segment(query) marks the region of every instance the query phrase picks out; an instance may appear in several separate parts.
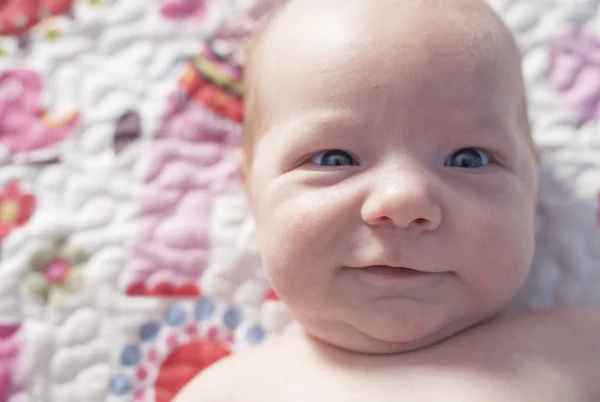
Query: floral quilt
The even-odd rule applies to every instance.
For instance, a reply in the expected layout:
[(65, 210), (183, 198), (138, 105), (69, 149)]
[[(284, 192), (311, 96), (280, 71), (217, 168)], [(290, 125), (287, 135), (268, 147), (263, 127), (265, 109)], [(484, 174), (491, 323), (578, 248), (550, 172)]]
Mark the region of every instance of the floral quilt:
[[(293, 322), (262, 274), (249, 216), (231, 152), (238, 142), (243, 114), (243, 89), (241, 79), (246, 39), (259, 20), (275, 6), (276, 0), (0, 0), (0, 402), (141, 401), (168, 402), (187, 381), (220, 358), (279, 334)], [(600, 0), (490, 0), (515, 34), (521, 48), (535, 139), (541, 154), (541, 192), (537, 226), (537, 249), (533, 271), (515, 303), (535, 307), (572, 303), (600, 306)]]

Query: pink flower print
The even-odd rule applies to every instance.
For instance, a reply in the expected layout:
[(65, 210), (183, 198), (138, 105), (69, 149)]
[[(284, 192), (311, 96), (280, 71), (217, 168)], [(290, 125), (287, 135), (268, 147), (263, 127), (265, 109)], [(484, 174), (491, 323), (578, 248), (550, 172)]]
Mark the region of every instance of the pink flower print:
[(160, 11), (163, 16), (168, 19), (202, 19), (206, 12), (206, 0), (163, 0)]
[(550, 53), (550, 83), (566, 102), (571, 106), (582, 120), (590, 120), (600, 117), (600, 39), (592, 34), (581, 29), (577, 29), (556, 42)]
[(13, 70), (0, 74), (0, 144), (11, 154), (28, 153), (34, 151), (47, 151), (60, 143), (71, 135), (78, 122), (78, 113), (72, 113), (64, 119), (54, 120), (42, 106), (40, 100), (42, 89), (42, 81), (40, 75), (32, 71), (24, 70)]
[(26, 276), (26, 288), (32, 296), (41, 301), (44, 305), (51, 304), (58, 304), (71, 295), (82, 291), (84, 287), (83, 274), (83, 269), (88, 260), (88, 254), (83, 250), (74, 248), (70, 248), (65, 245), (65, 240), (58, 240), (53, 245), (41, 247), (35, 251), (30, 258), (29, 271)]

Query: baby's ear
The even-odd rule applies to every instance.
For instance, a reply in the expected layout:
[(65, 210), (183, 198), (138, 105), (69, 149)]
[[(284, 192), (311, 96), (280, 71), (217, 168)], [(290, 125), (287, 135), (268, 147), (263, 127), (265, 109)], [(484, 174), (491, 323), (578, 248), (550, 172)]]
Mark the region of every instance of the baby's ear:
[(247, 187), (248, 181), (248, 162), (246, 154), (241, 146), (234, 149), (234, 154), (235, 162), (237, 166), (237, 171), (240, 179), (246, 188)]
[(237, 167), (237, 171), (244, 188), (245, 193), (248, 204), (251, 212), (252, 210), (252, 202), (250, 194), (249, 179), (249, 162), (247, 154), (242, 147), (237, 147), (239, 148), (234, 149), (234, 156)]

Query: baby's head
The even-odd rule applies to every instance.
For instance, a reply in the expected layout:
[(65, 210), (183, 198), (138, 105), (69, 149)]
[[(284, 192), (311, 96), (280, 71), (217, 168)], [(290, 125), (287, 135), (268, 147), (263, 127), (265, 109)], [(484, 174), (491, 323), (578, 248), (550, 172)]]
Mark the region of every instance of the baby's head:
[(293, 0), (281, 8), (258, 35), (248, 59), (246, 120), (240, 162), (257, 228), (262, 260), (273, 287), (310, 336), (339, 347), (364, 353), (387, 353), (411, 350), (442, 340), (501, 311), (514, 297), (528, 274), (533, 254), (533, 232), (537, 185), (536, 165), (527, 119), (519, 53), (509, 31), (483, 0)]

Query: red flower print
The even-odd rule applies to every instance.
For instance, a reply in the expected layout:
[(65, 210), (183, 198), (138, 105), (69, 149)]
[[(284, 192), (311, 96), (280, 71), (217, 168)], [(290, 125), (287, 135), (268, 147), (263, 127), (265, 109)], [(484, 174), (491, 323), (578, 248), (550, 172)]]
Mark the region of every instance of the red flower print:
[(34, 195), (23, 193), (20, 188), (19, 183), (15, 182), (9, 182), (0, 194), (0, 239), (6, 237), (12, 230), (25, 224), (31, 216), (35, 207), (36, 201)]
[(156, 402), (170, 402), (179, 391), (191, 380), (199, 373), (219, 360), (227, 356), (231, 353), (228, 347), (216, 342), (198, 340), (191, 343), (181, 346), (169, 355), (162, 364), (161, 368), (155, 383), (155, 398)]
[(41, 19), (65, 13), (72, 7), (73, 0), (0, 0), (0, 35), (16, 35), (24, 33), (30, 28), (38, 23)]

